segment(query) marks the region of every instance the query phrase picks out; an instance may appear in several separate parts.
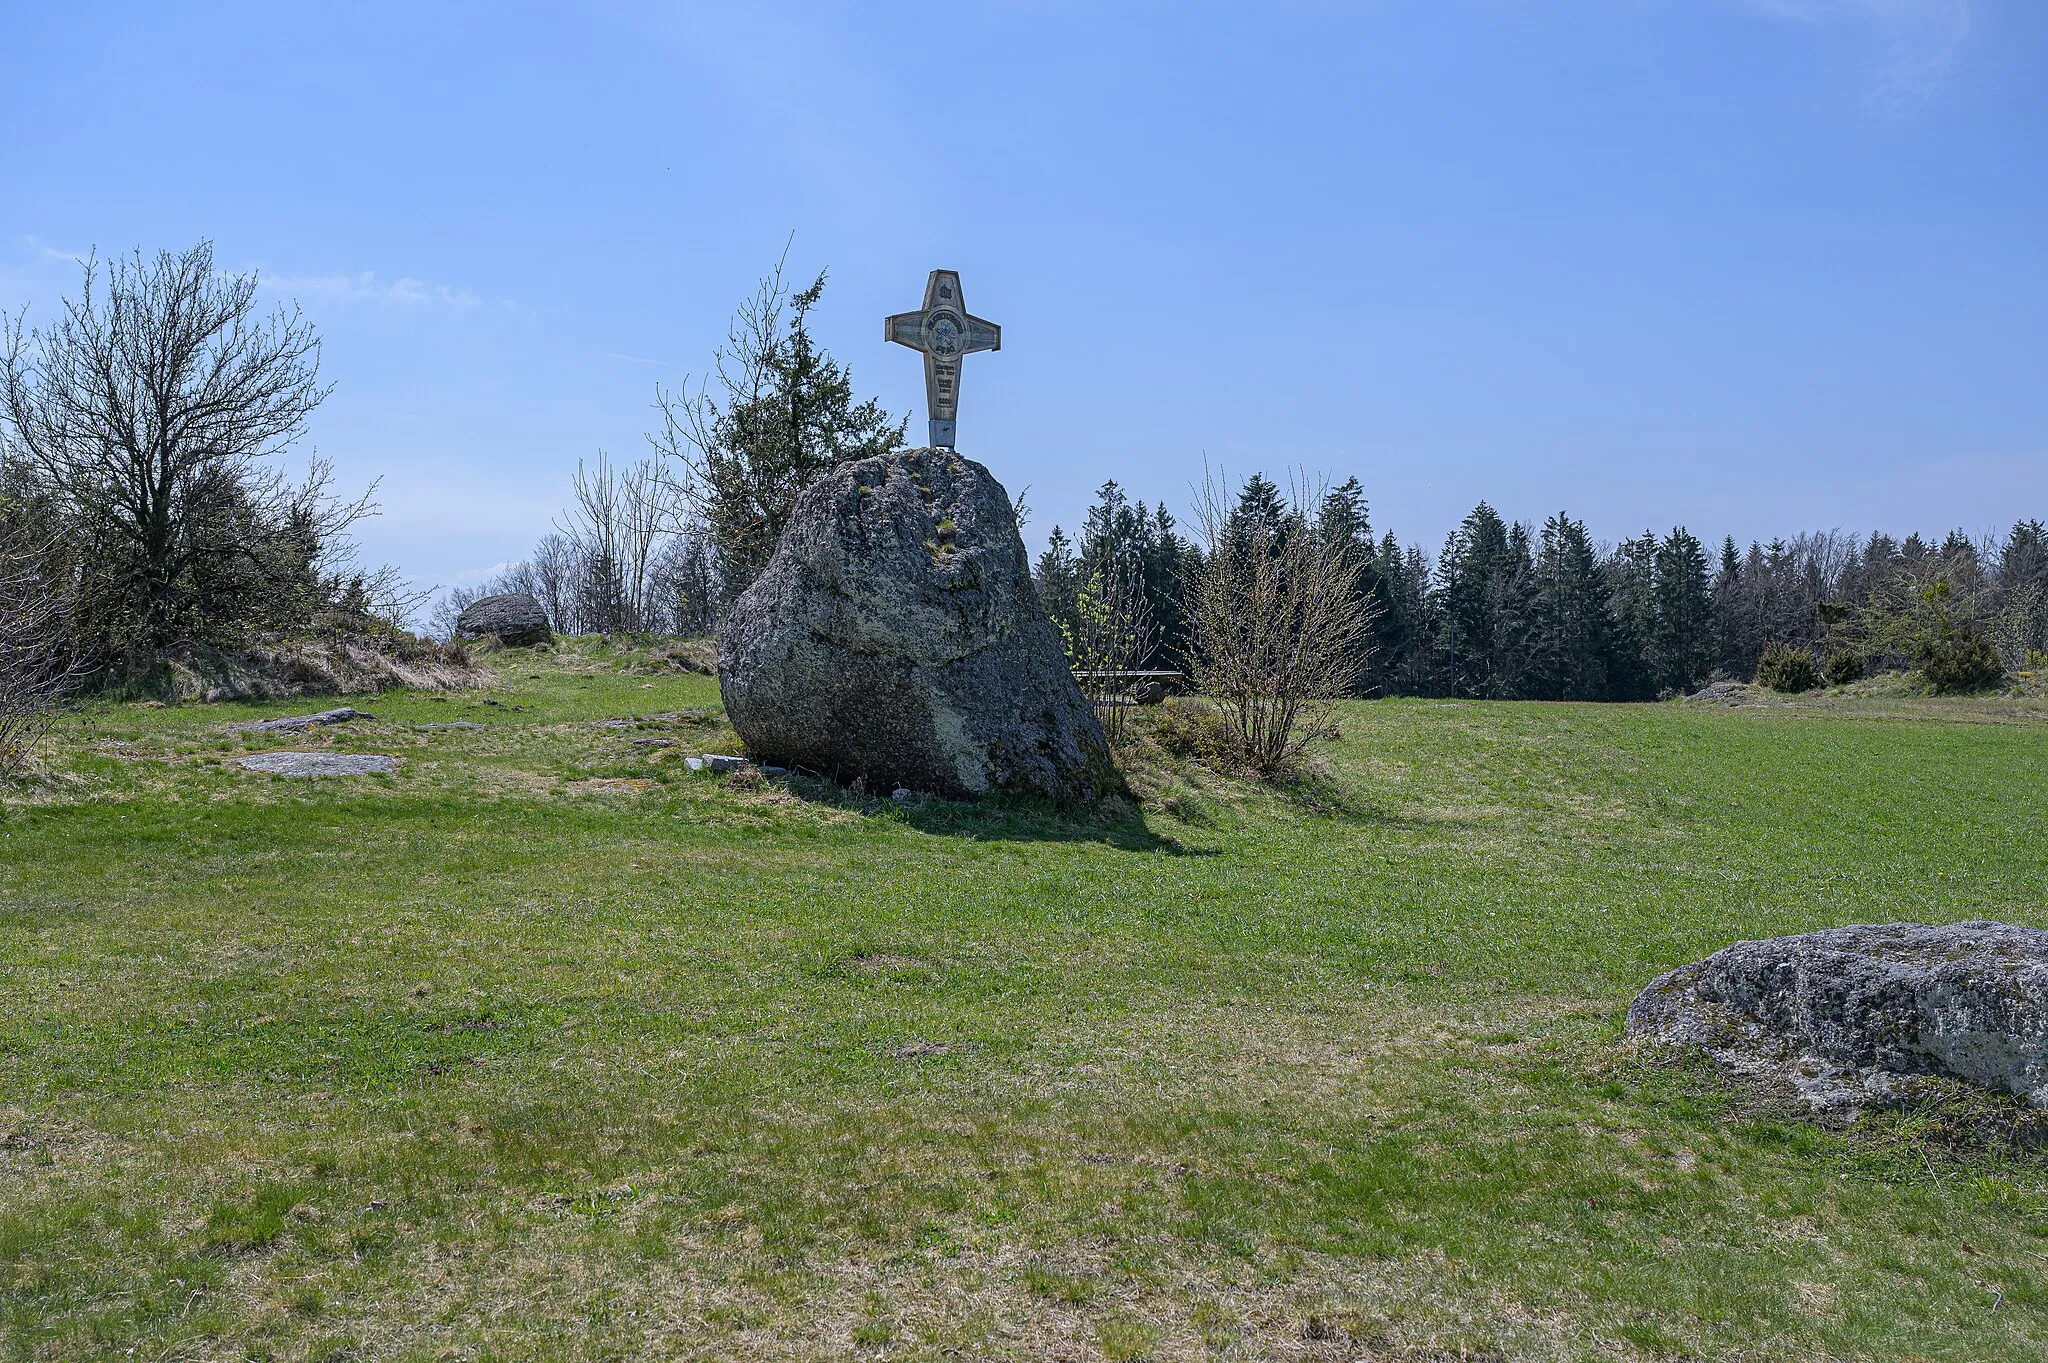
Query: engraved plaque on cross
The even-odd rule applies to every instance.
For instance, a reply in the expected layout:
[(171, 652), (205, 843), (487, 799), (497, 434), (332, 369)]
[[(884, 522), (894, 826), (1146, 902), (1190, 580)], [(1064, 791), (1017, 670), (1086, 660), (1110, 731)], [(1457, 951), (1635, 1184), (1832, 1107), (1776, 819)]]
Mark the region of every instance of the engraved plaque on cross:
[(1001, 327), (965, 313), (957, 271), (934, 270), (930, 273), (922, 310), (889, 316), (885, 323), (885, 338), (924, 353), (931, 447), (955, 448), (958, 398), (962, 357), (969, 353), (1001, 349)]

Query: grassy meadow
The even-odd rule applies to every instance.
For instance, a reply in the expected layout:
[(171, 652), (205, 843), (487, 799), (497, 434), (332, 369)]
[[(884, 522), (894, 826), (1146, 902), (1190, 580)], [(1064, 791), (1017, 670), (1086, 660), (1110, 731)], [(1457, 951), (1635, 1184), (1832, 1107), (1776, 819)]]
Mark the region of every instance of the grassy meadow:
[[(10, 793), (0, 814), (0, 1357), (15, 1359), (1826, 1359), (2035, 1360), (2048, 1353), (2048, 1160), (1945, 1142), (1909, 1117), (1826, 1131), (1690, 1062), (1621, 1045), (1622, 1013), (1650, 977), (1735, 940), (1853, 922), (1995, 918), (2048, 927), (2048, 702), (1840, 696), (1729, 708), (1387, 701), (1347, 705), (1317, 779), (1267, 792), (1150, 751), (1136, 803), (1077, 818), (1026, 806), (896, 803), (805, 782), (759, 784), (687, 772), (682, 754), (732, 750), (713, 682), (586, 642), (549, 654), (501, 653), (486, 691), (356, 698), (376, 719), (299, 736), (229, 734), (226, 724), (339, 702), (90, 707), (52, 736), (45, 781)], [(331, 748), (403, 757), (395, 776), (295, 782), (223, 766), (238, 751)]]

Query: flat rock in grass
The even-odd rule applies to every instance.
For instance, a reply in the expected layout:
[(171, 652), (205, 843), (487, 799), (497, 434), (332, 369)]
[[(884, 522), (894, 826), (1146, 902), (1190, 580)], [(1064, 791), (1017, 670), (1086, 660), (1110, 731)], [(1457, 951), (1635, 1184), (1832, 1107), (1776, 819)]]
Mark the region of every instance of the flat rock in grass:
[(354, 776), (393, 773), (400, 759), (389, 755), (328, 753), (266, 752), (230, 759), (247, 770), (279, 776), (301, 778)]
[(373, 719), (374, 715), (348, 707), (341, 707), (309, 715), (284, 717), (270, 720), (232, 724), (227, 727), (232, 732), (299, 732), (310, 728), (341, 724), (359, 720)]
[(1626, 1018), (1629, 1035), (1699, 1046), (1737, 1073), (1786, 1079), (1815, 1112), (1851, 1112), (1869, 1103), (1909, 1097), (1915, 1079), (1942, 1078), (2016, 1095), (2038, 1108), (2048, 1109), (2048, 933), (1986, 920), (1944, 926), (1904, 924), (1846, 927), (1734, 945), (1654, 980), (1635, 1000)]

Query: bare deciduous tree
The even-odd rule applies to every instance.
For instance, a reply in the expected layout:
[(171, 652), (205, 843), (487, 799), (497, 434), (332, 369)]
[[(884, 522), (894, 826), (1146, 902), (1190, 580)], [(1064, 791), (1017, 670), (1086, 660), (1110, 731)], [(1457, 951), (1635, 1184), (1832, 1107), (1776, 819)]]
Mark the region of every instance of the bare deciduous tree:
[(1185, 589), (1193, 636), (1192, 674), (1197, 687), (1221, 708), (1230, 737), (1248, 766), (1265, 776), (1279, 774), (1328, 728), (1334, 706), (1352, 687), (1362, 655), (1360, 645), (1377, 609), (1357, 587), (1362, 565), (1350, 545), (1317, 535), (1308, 510), (1320, 504), (1326, 489), (1296, 486), (1290, 505), (1238, 497), (1226, 478), (1212, 473), (1195, 492), (1195, 519), (1204, 552)]
[(663, 613), (658, 601), (658, 546), (676, 523), (674, 487), (661, 477), (659, 465), (647, 459), (620, 469), (600, 450), (593, 468), (580, 462), (573, 480), (575, 500), (567, 524), (557, 526), (573, 550), (579, 585), (578, 628), (603, 633), (655, 629)]
[(574, 632), (572, 619), (578, 578), (576, 546), (564, 534), (552, 533), (541, 539), (526, 567), (530, 570), (530, 585), (527, 589), (541, 602), (556, 630), (566, 633)]
[(372, 510), (367, 499), (343, 503), (328, 496), (324, 464), (302, 485), (290, 484), (272, 462), (304, 435), (308, 417), (329, 392), (317, 382), (319, 341), (295, 309), (257, 315), (255, 274), (217, 274), (209, 242), (184, 252), (85, 262), (83, 290), (50, 328), (25, 332), (23, 317), (8, 320), (0, 337), (0, 429), (9, 462), (34, 495), (49, 502), (79, 555), (81, 626), (99, 634), (98, 646), (153, 650), (187, 638), (222, 638), (318, 607), (325, 556), (347, 526)]
[(0, 779), (10, 779), (19, 773), (52, 721), (59, 701), (78, 676), (66, 630), (66, 603), (52, 566), (55, 558), (47, 545), (31, 545), (20, 532), (0, 531)]

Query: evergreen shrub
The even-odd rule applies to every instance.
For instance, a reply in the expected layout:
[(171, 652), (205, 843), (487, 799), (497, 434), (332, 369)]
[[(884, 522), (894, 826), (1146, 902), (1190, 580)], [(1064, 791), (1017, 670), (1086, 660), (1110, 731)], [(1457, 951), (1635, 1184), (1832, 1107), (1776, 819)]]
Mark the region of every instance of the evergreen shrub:
[(1759, 662), (1755, 679), (1757, 684), (1783, 693), (1798, 693), (1811, 690), (1819, 685), (1819, 675), (1810, 650), (1774, 643), (1766, 646)]
[(2003, 665), (1996, 649), (1985, 636), (1964, 624), (1929, 642), (1923, 649), (1920, 659), (1923, 673), (1937, 691), (1949, 692), (1968, 690), (1994, 683), (2003, 676)]
[(1839, 687), (1861, 679), (1866, 673), (1866, 660), (1854, 651), (1844, 649), (1832, 653), (1827, 659), (1823, 667), (1823, 676), (1828, 685)]

